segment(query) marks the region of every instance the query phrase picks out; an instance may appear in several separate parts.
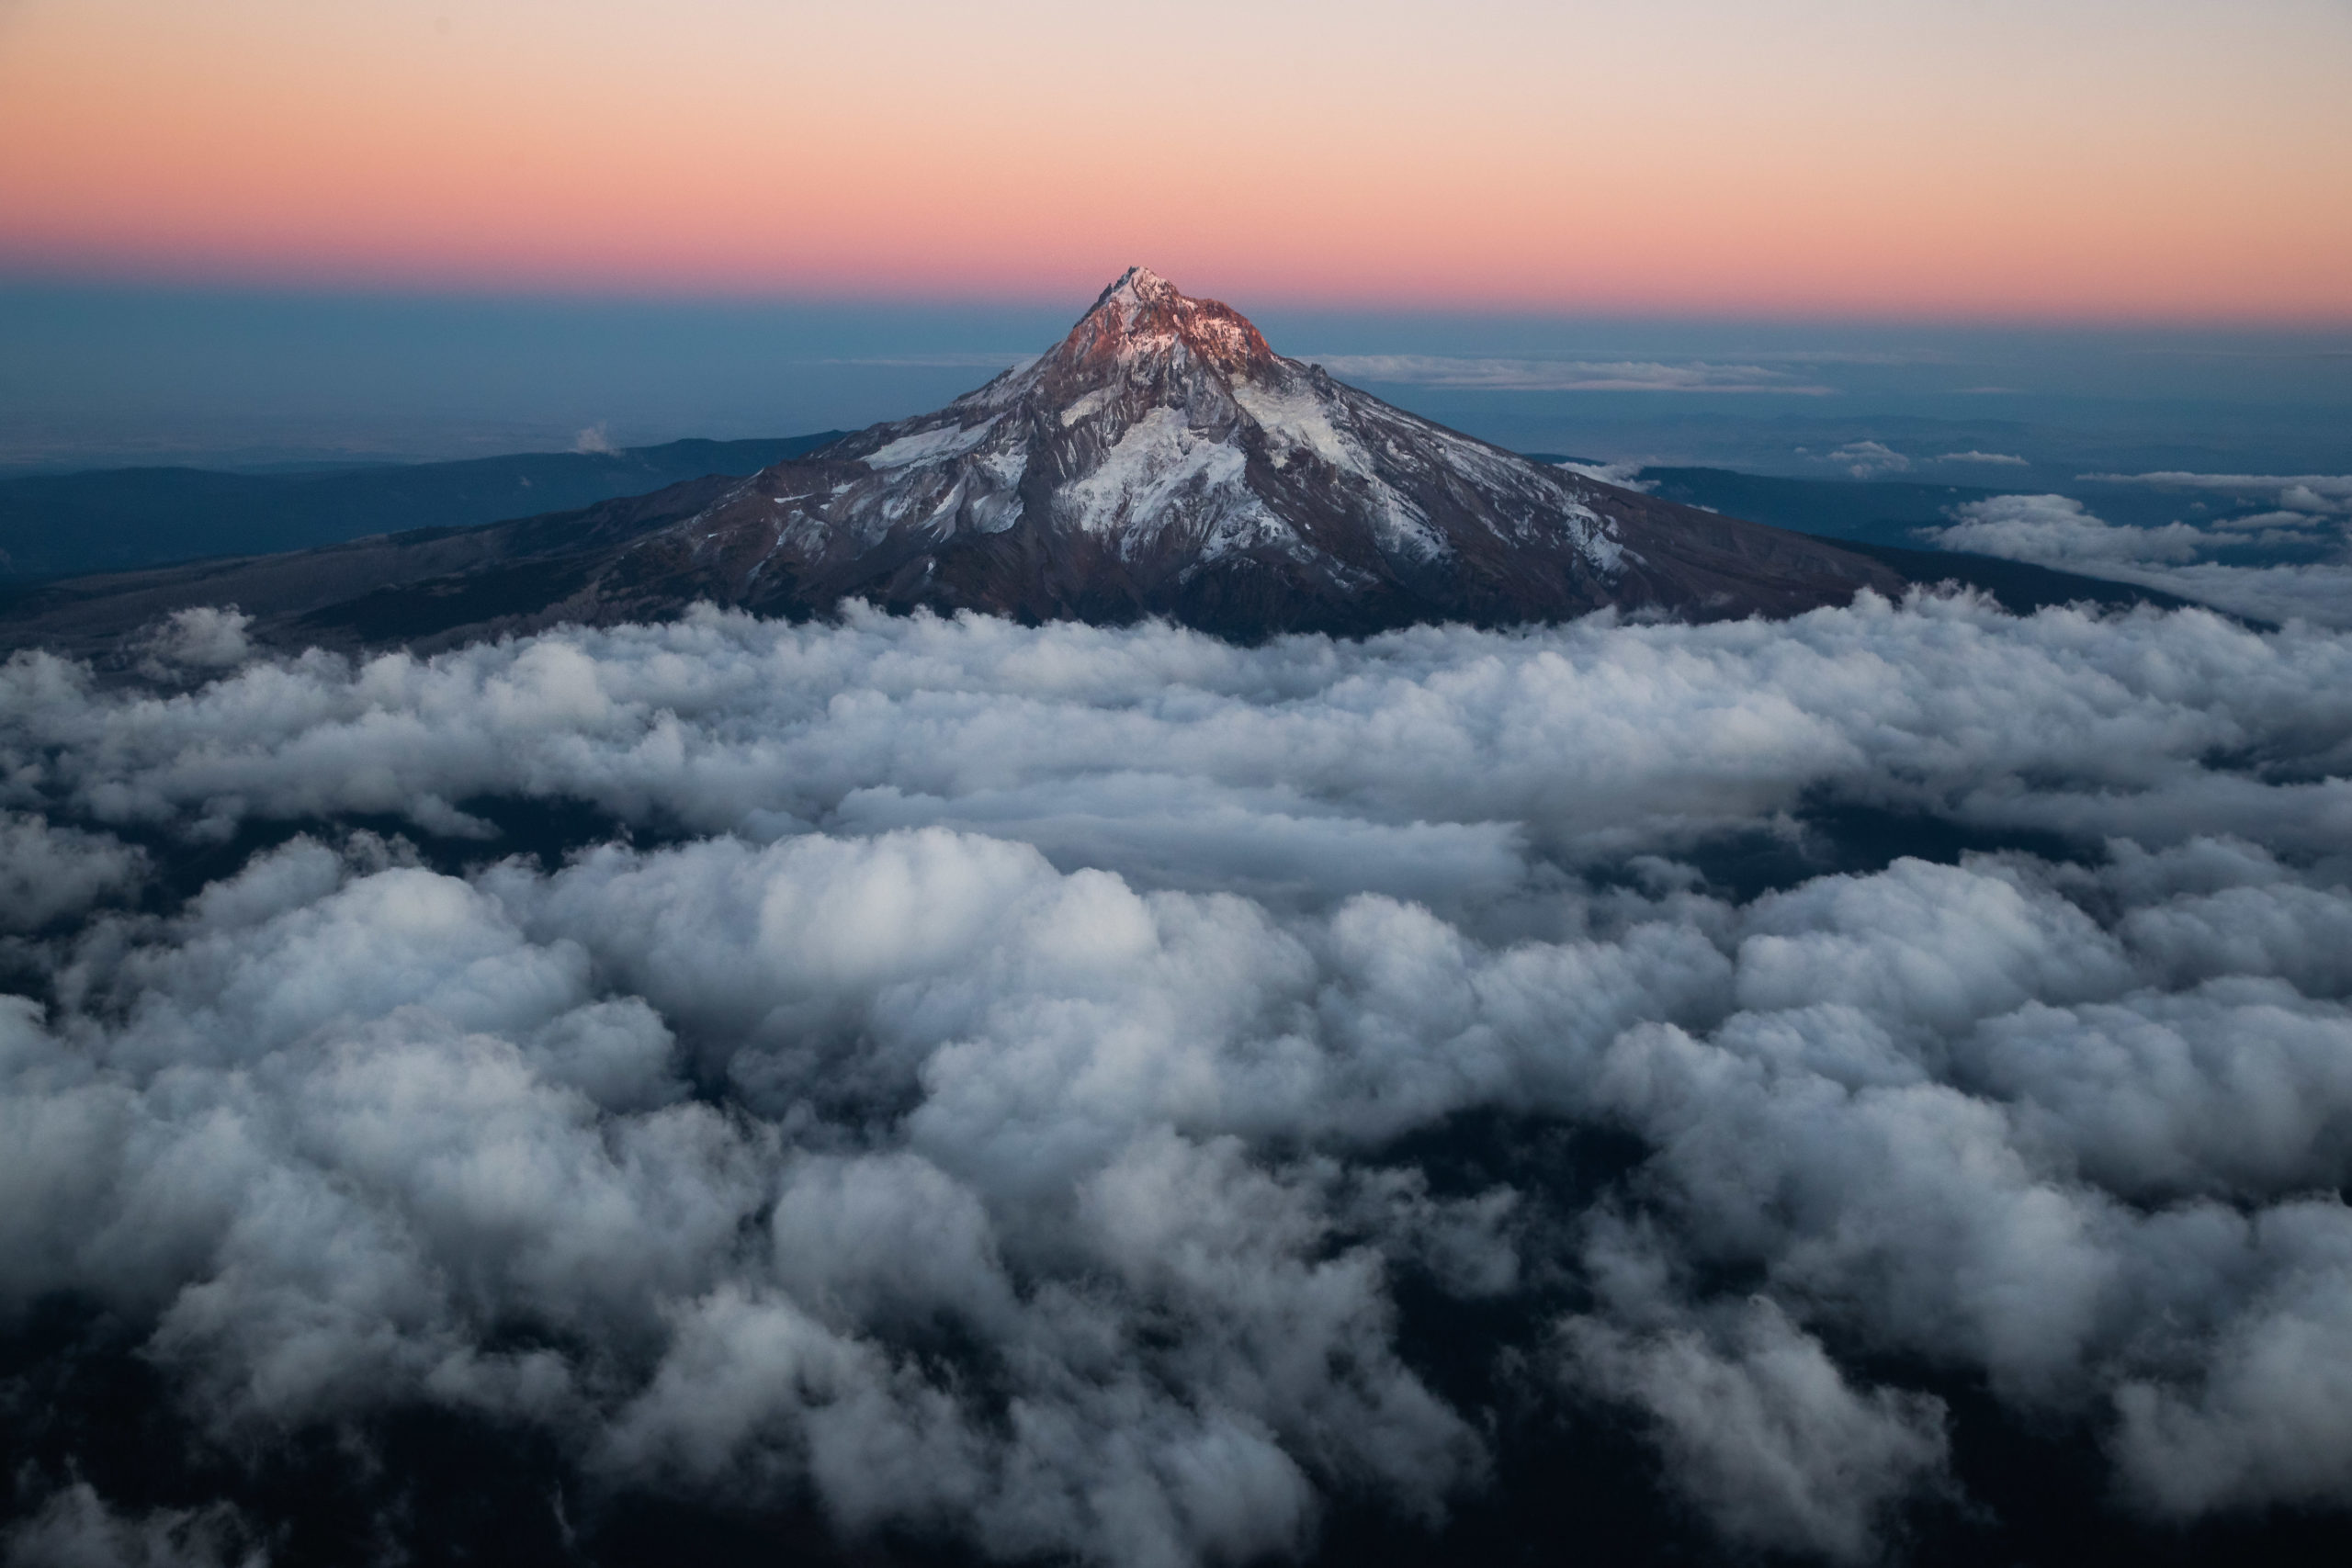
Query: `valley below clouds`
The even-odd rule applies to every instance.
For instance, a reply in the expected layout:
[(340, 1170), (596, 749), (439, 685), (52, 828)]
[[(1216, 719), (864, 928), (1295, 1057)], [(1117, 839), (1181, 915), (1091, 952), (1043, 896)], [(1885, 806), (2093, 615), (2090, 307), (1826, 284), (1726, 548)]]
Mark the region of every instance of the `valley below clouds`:
[[(222, 611), (165, 629), (135, 683), (39, 652), (0, 665), (0, 1310), (17, 1340), (0, 1417), (18, 1455), (8, 1549), (23, 1562), (323, 1560), (343, 1541), (433, 1559), (467, 1536), (390, 1432), (421, 1411), (520, 1456), (552, 1559), (640, 1498), (745, 1517), (791, 1514), (880, 1559), (1186, 1565), (1317, 1554), (1363, 1517), (1434, 1562), (1458, 1523), (1546, 1483), (1536, 1452), (1609, 1451), (1668, 1546), (1851, 1563), (2027, 1540), (2004, 1443), (2064, 1450), (2055, 1507), (2124, 1542), (2336, 1513), (2352, 1482), (2352, 636), (2300, 621), (2261, 631), (2205, 611), (2007, 615), (1978, 598), (1862, 599), (1787, 622), (1417, 628), (1355, 642), (869, 614), (801, 626), (720, 613), (407, 657), (258, 656)], [(165, 1437), (109, 1427), (100, 1364), (154, 1381)], [(322, 1472), (351, 1505), (338, 1538), (283, 1499)], [(195, 1457), (143, 1471), (119, 1454), (144, 1440)]]

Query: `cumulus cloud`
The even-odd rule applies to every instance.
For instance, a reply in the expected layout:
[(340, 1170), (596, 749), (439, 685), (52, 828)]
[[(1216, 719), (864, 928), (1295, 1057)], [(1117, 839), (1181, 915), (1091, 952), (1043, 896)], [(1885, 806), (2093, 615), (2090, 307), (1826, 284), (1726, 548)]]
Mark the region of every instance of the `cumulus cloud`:
[(139, 669), (148, 679), (159, 681), (232, 668), (249, 658), (254, 650), (245, 634), (254, 618), (233, 607), (197, 606), (176, 611), (134, 639), (134, 651), (140, 654)]
[(1952, 525), (1922, 533), (1943, 547), (2024, 560), (2156, 588), (2251, 617), (2276, 622), (2300, 619), (2332, 627), (2352, 626), (2352, 567), (2335, 561), (2245, 567), (2195, 558), (2217, 547), (2245, 542), (2240, 531), (2259, 528), (2263, 541), (2283, 536), (2302, 544), (2317, 518), (2301, 512), (2230, 520), (2210, 531), (2179, 522), (2151, 527), (2118, 526), (2096, 517), (2078, 501), (2057, 495), (2005, 495), (1954, 508)]
[(2352, 1422), (2346, 1418), (2347, 1354), (2352, 1354), (2352, 1265), (2340, 1222), (2341, 1203), (2324, 1201), (2277, 1208), (2262, 1214), (2241, 1247), (2275, 1258), (2275, 1280), (2259, 1302), (2226, 1325), (2201, 1376), (2188, 1388), (2134, 1380), (2118, 1390), (2115, 1449), (2122, 1479), (2140, 1506), (2162, 1517), (2186, 1519), (2219, 1507), (2281, 1504), (2342, 1506), (2346, 1468), (2352, 1466)]
[(2017, 456), (1970, 449), (1941, 454), (1935, 460), (1944, 462), (1961, 462), (1984, 465), (2017, 467), (2030, 466), (2027, 458)]
[(669, 626), (563, 633), (420, 660), (397, 653), (354, 664), (324, 654), (250, 670), (183, 696), (99, 691), (77, 666), (33, 653), (0, 665), (0, 803), (83, 823), (215, 839), (253, 819), (390, 815), (431, 830), (454, 803), (488, 795), (585, 802), (628, 822), (766, 841), (822, 829), (852, 836), (931, 824), (1036, 846), (1057, 865), (1095, 865), (1141, 883), (1251, 893), (1377, 891), (1430, 903), (1509, 896), (1540, 856), (1603, 861), (1772, 821), (1821, 792), (1987, 824), (2120, 834), (2151, 844), (2221, 830), (2301, 851), (2329, 844), (2345, 744), (2324, 722), (2294, 729), (2296, 783), (2272, 790), (2210, 773), (2201, 759), (2250, 745), (2248, 727), (2287, 711), (2339, 712), (2349, 661), (2340, 640), (2318, 633), (2267, 637), (2199, 615), (2090, 621), (2063, 611), (2017, 622), (1970, 600), (1924, 600), (1906, 611), (1880, 603), (1778, 625), (1616, 626), (1603, 621), (1502, 637), (1430, 628), (1351, 645), (1299, 638), (1246, 650), (1181, 632), (859, 615), (830, 630), (706, 615)]
[(2257, 567), (2239, 567), (2212, 562), (2196, 562), (2175, 567), (2124, 566), (2099, 573), (2171, 592), (2240, 615), (2277, 623), (2298, 619), (2337, 629), (2352, 625), (2352, 566), (2324, 561)]
[(1858, 1391), (1820, 1346), (1770, 1301), (1758, 1297), (1706, 1329), (1681, 1325), (1639, 1334), (1591, 1316), (1569, 1319), (1563, 1330), (1569, 1380), (1634, 1406), (1649, 1420), (1667, 1456), (1670, 1482), (1737, 1541), (1847, 1562), (1869, 1562), (1881, 1554), (1883, 1517), (1924, 1485), (1944, 1483), (1948, 1454), (1943, 1405), (1931, 1396), (1884, 1389)]
[(1936, 533), (1937, 541), (1946, 548), (2055, 565), (2120, 562), (2175, 562), (2191, 559), (2212, 541), (2199, 528), (2177, 522), (2159, 527), (2116, 526), (2091, 515), (2082, 502), (2059, 495), (2003, 495), (1953, 508), (1954, 524)]
[(39, 815), (0, 810), (0, 931), (33, 931), (62, 917), (80, 913), (100, 900), (131, 891), (143, 880), (149, 864), (144, 852), (107, 835), (56, 827)]
[[(2007, 615), (1977, 599), (1917, 597), (1765, 624), (1442, 629), (1238, 648), (1183, 632), (868, 615), (802, 627), (704, 611), (673, 626), (563, 631), (436, 656), (250, 660), (190, 690), (120, 687), (38, 653), (0, 666), (0, 866), (49, 901), (6, 951), (30, 978), (0, 1009), (0, 1307), (91, 1301), (130, 1328), (191, 1430), (226, 1455), (420, 1404), (550, 1437), (588, 1485), (818, 1506), (839, 1529), (943, 1535), (987, 1555), (1188, 1565), (1302, 1551), (1338, 1497), (1431, 1522), (1494, 1482), (1510, 1430), (1440, 1374), (1408, 1320), (1442, 1302), (1498, 1325), (1473, 1355), (1549, 1368), (1560, 1420), (1632, 1411), (1672, 1490), (1732, 1542), (1853, 1562), (1891, 1549), (1911, 1502), (1957, 1494), (1939, 1368), (2105, 1445), (2120, 1506), (2171, 1518), (2277, 1502), (2352, 1506), (2345, 1184), (2352, 1170), (2352, 640), (2307, 623), (2264, 634), (2203, 612)], [(18, 1520), (22, 1539), (153, 1540), (230, 1562), (246, 1537), (65, 1491)], [(1626, 1143), (1623, 1171), (1549, 1156), (1470, 1176), (1430, 1152), (1478, 1115)], [(1852, 858), (1823, 839), (1842, 809), (2037, 848)], [(500, 837), (536, 812), (594, 824), (533, 855)], [(1784, 867), (1760, 887), (1714, 874), (1728, 844)]]
[(1908, 471), (1912, 465), (1909, 457), (1883, 443), (1873, 440), (1862, 440), (1846, 444), (1823, 456), (1820, 460), (1842, 467), (1855, 479), (1867, 479), (1885, 474)]

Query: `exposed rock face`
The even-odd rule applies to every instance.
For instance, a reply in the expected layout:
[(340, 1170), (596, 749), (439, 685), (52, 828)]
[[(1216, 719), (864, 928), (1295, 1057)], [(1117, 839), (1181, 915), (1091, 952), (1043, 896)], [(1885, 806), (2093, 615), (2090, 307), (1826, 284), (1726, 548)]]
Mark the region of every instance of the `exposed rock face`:
[(1152, 614), (1243, 637), (1295, 629), (1355, 632), (1442, 618), (1496, 623), (1561, 617), (1611, 604), (1712, 617), (1841, 604), (1864, 584), (1894, 592), (1901, 580), (1883, 565), (1818, 541), (1652, 500), (1524, 458), (1412, 416), (1272, 350), (1255, 327), (1224, 304), (1188, 298), (1149, 271), (1135, 267), (1109, 288), (1060, 344), (933, 413), (872, 428), (759, 475), (695, 518), (638, 542), (573, 609), (597, 617), (647, 614), (698, 597), (772, 611), (820, 611), (853, 594), (897, 608), (977, 609), (1035, 619), (1127, 620)]

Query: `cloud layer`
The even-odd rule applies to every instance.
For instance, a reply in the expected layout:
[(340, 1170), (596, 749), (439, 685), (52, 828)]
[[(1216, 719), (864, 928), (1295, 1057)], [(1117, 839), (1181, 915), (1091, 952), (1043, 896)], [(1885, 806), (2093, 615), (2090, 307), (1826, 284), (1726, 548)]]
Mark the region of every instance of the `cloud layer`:
[[(2320, 477), (2286, 480), (2276, 476), (2088, 476), (2173, 484), (2201, 480), (2203, 488), (2239, 491), (2278, 489), (2276, 511), (2220, 518), (2201, 527), (2181, 521), (2144, 527), (2112, 525), (2090, 513), (2082, 502), (2055, 494), (1999, 496), (1955, 507), (1951, 526), (1922, 532), (1941, 547), (2032, 562), (2155, 588), (2273, 624), (2299, 619), (2335, 628), (2352, 627), (2352, 542), (2334, 518), (2347, 507), (2324, 487), (2346, 482)], [(2326, 557), (2247, 565), (2199, 558), (2248, 546), (2288, 546), (2301, 556), (2324, 549)]]
[[(1510, 1325), (1494, 1342), (1572, 1422), (1613, 1409), (1655, 1444), (1667, 1483), (1730, 1541), (1855, 1562), (1888, 1550), (1908, 1508), (1964, 1496), (1934, 1368), (1981, 1380), (2009, 1410), (2090, 1433), (2125, 1510), (2171, 1519), (2274, 1503), (2352, 1504), (2352, 1221), (2339, 1197), (2352, 1157), (2352, 640), (2306, 626), (2262, 636), (2203, 613), (2006, 617), (1978, 601), (1922, 599), (1763, 624), (1419, 632), (1238, 649), (1184, 633), (864, 616), (803, 628), (721, 615), (352, 664), (322, 654), (134, 690), (39, 654), (0, 668), (0, 887), (37, 889), (6, 951), (24, 996), (0, 999), (0, 1307), (76, 1295), (131, 1324), (189, 1422), (229, 1453), (422, 1404), (546, 1434), (587, 1484), (733, 1499), (809, 1497), (840, 1529), (940, 1535), (990, 1555), (1189, 1565), (1303, 1550), (1337, 1497), (1431, 1521), (1492, 1485), (1508, 1431), (1449, 1392), (1404, 1332), (1407, 1288)], [(121, 1513), (62, 1475), (18, 1540), (126, 1540), (226, 1561), (247, 1537), (233, 1513)], [(1427, 1142), (1481, 1114), (1629, 1141), (1621, 1173), (1538, 1162), (1509, 1179), (1452, 1175)], [(1941, 826), (1977, 851), (1860, 857), (1834, 840), (1840, 814)], [(542, 827), (569, 854), (511, 853)]]

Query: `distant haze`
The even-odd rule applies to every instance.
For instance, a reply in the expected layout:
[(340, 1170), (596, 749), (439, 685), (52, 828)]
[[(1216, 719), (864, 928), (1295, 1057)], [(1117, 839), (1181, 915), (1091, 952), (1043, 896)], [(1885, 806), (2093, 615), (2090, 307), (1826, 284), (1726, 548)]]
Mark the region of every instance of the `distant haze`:
[(712, 0), (345, 1), (18, 0), (0, 17), (0, 268), (20, 276), (319, 285), (1062, 300), (1142, 259), (1194, 290), (1251, 301), (1529, 310), (2338, 321), (2351, 318), (2352, 11), (2336, 0), (1890, 0), (1871, 6), (1671, 0), (1640, 6), (1499, 0), (1441, 6), (1394, 0), (1108, 7), (1066, 0), (881, 0), (854, 7)]
[[(1113, 273), (1039, 304), (684, 300), (0, 284), (0, 471), (162, 462), (222, 466), (437, 458), (843, 430), (933, 408), (1057, 339)], [(1214, 271), (1173, 281), (1250, 312), (1279, 352), (1311, 360), (1403, 407), (1514, 448), (1633, 462), (1704, 463), (1805, 477), (1912, 477), (2014, 489), (2048, 488), (2092, 471), (2347, 472), (2352, 460), (2352, 330), (2044, 328), (1295, 309), (1228, 287)]]

